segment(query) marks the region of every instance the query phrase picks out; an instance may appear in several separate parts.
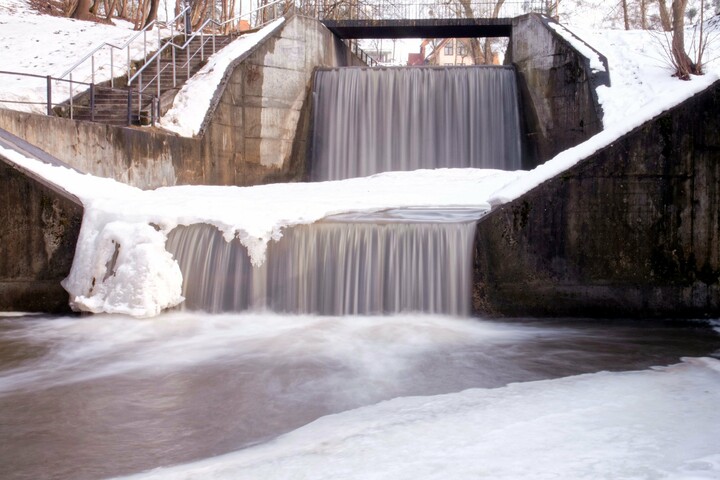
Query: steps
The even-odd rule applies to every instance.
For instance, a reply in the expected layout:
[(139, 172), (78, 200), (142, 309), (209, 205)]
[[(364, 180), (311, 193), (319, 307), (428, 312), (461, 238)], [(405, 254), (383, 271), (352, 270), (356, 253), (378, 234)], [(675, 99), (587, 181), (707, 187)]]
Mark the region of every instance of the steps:
[[(150, 124), (152, 120), (152, 97), (162, 97), (165, 110), (170, 106), (175, 95), (186, 81), (202, 68), (210, 56), (231, 42), (236, 37), (226, 36), (215, 36), (213, 49), (213, 36), (195, 37), (184, 50), (169, 48), (143, 70), (140, 76), (134, 81), (129, 93), (127, 88), (112, 88), (95, 85), (93, 93), (86, 93), (83, 99), (74, 106), (73, 118), (77, 120), (91, 121), (112, 125), (128, 125), (128, 102), (131, 101), (130, 124)], [(175, 43), (182, 43), (179, 38)], [(142, 68), (144, 63), (137, 67)], [(175, 54), (173, 59), (173, 49)]]

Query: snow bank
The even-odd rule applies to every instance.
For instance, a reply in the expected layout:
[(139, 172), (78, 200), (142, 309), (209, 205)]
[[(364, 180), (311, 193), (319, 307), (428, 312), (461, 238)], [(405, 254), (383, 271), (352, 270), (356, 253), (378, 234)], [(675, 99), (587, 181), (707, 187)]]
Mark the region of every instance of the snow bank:
[(720, 438), (720, 388), (720, 362), (715, 358), (687, 359), (678, 365), (637, 372), (589, 374), (553, 380), (518, 383), (495, 389), (474, 389), (452, 394), (429, 397), (405, 397), (325, 417), (270, 442), (246, 450), (175, 467), (160, 469), (131, 477), (135, 479), (283, 479), (287, 478), (330, 479), (513, 479), (635, 479), (639, 478), (708, 479), (720, 477), (720, 446), (709, 439)]
[[(61, 75), (85, 55), (104, 42), (120, 46), (137, 33), (127, 21), (114, 20), (116, 26), (37, 14), (29, 10), (25, 1), (14, 0), (10, 4), (0, 7), (0, 59), (0, 70), (56, 77)], [(34, 79), (29, 77), (0, 74), (0, 107), (45, 114), (47, 81), (43, 78)], [(111, 74), (109, 49), (105, 48), (96, 54), (95, 63), (96, 71), (95, 82), (99, 83), (110, 79)], [(114, 52), (114, 76), (120, 76), (126, 73), (127, 49)], [(88, 59), (73, 74), (73, 81), (91, 82), (91, 63)], [(68, 83), (53, 83), (53, 99), (55, 103), (64, 101), (69, 95)], [(131, 59), (136, 60), (144, 57), (142, 36), (130, 44)], [(158, 50), (158, 30), (154, 29), (147, 34), (148, 51)], [(74, 95), (83, 89), (79, 85), (74, 85)], [(169, 30), (161, 30), (161, 36), (169, 36)]]
[(83, 227), (78, 245), (82, 251), (74, 264), (70, 275), (62, 284), (71, 294), (77, 285), (84, 285), (83, 289), (77, 291), (71, 300), (71, 305), (78, 310), (96, 313), (118, 313), (141, 317), (155, 316), (165, 309), (179, 304), (184, 298), (178, 293), (182, 291), (182, 276), (178, 264), (165, 249), (166, 236), (148, 224), (117, 221), (100, 222), (92, 218), (97, 212), (91, 210), (83, 220)]
[(209, 108), (211, 101), (231, 63), (274, 32), (284, 23), (284, 18), (279, 18), (254, 33), (243, 35), (214, 55), (210, 57), (206, 65), (183, 86), (175, 98), (172, 108), (160, 119), (160, 126), (186, 137), (192, 137), (198, 133)]
[(549, 21), (548, 26), (562, 37), (577, 51), (588, 59), (590, 63), (590, 67), (593, 71), (602, 72), (606, 71), (605, 67), (596, 51), (578, 37), (563, 25), (550, 22)]

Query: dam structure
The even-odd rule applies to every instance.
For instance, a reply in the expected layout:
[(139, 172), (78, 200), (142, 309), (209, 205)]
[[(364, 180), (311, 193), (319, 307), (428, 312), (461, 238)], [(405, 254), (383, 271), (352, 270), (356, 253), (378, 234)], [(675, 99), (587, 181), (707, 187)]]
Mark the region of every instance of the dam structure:
[[(406, 169), (459, 168), (531, 169), (602, 131), (602, 112), (594, 88), (610, 84), (607, 60), (597, 51), (600, 68), (576, 48), (579, 38), (569, 42), (550, 18), (532, 13), (511, 18), (404, 21), (413, 29), (402, 30), (402, 21), (317, 19), (290, 13), (269, 35), (229, 64), (196, 135), (182, 136), (155, 129), (106, 125), (48, 115), (0, 110), (0, 127), (72, 167), (94, 175), (111, 177), (142, 189), (179, 185), (255, 185), (269, 183), (340, 179)], [(663, 113), (610, 147), (606, 146), (570, 170), (508, 204), (458, 220), (456, 227), (475, 231), (470, 260), (472, 271), (469, 288), (457, 287), (462, 297), (469, 289), (473, 313), (500, 315), (609, 315), (697, 316), (720, 311), (716, 177), (717, 100), (712, 87), (692, 101)], [(245, 282), (254, 285), (242, 300), (218, 301), (232, 309), (261, 308), (321, 312), (389, 312), (426, 309), (412, 297), (420, 295), (382, 287), (383, 294), (361, 309), (351, 293), (346, 305), (323, 307), (298, 292), (287, 295), (297, 300), (275, 301), (261, 290), (274, 290), (273, 262), (296, 265), (282, 268), (320, 277), (354, 279), (360, 290), (370, 288), (359, 269), (319, 275), (309, 272), (324, 268), (324, 260), (303, 260), (278, 250), (284, 241), (343, 248), (329, 239), (339, 224), (354, 232), (351, 241), (373, 245), (351, 263), (365, 269), (371, 255), (386, 256), (402, 243), (426, 254), (413, 261), (429, 266), (444, 253), (435, 248), (457, 233), (441, 232), (454, 222), (430, 221), (428, 216), (395, 222), (344, 219), (285, 231), (263, 274)], [(28, 311), (61, 310), (58, 283), (67, 274), (79, 225), (79, 206), (68, 206), (57, 219), (51, 214), (65, 204), (44, 186), (11, 166), (4, 166), (4, 182), (36, 190), (39, 209), (22, 209), (22, 195), (9, 195), (3, 225), (25, 224), (20, 236), (5, 235), (13, 262), (0, 263), (0, 282), (8, 293), (1, 308)], [(436, 28), (441, 24), (463, 35), (510, 35), (505, 67), (369, 69), (358, 56), (351, 40), (376, 32), (417, 32), (416, 28)], [(391, 282), (406, 287), (408, 282), (436, 282), (424, 277), (434, 266)], [(466, 307), (432, 307), (430, 311), (465, 315)], [(220, 309), (215, 302), (198, 299), (197, 308)], [(179, 259), (184, 248), (170, 235)], [(694, 112), (701, 112), (709, 121), (699, 123)], [(450, 305), (434, 299), (432, 305)]]

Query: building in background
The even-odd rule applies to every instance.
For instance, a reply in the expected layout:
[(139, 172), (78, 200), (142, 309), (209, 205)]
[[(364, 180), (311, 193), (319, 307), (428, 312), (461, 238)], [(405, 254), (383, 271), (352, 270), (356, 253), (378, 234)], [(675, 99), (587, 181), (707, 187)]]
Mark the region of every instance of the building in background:
[(436, 43), (433, 49), (426, 58), (426, 63), (430, 65), (448, 66), (459, 65), (474, 65), (475, 62), (472, 56), (470, 45), (470, 40), (465, 38), (450, 38), (443, 39), (438, 43)]
[[(408, 56), (408, 66), (421, 65), (455, 66), (458, 65), (474, 65), (478, 63), (473, 59), (470, 42), (470, 38), (450, 38), (446, 39), (426, 39), (422, 41), (419, 53), (410, 53)], [(492, 64), (500, 64), (500, 59), (498, 53), (493, 52), (493, 59)], [(430, 50), (429, 54), (426, 50)]]

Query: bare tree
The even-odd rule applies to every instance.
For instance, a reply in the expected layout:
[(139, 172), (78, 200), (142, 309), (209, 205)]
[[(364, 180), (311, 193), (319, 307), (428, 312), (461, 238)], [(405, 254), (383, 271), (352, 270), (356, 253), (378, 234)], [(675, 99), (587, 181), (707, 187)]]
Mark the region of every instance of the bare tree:
[(648, 29), (647, 20), (647, 0), (640, 0), (640, 9), (641, 23), (641, 27), (644, 31)]
[(628, 10), (627, 0), (622, 0), (621, 5), (622, 3), (623, 16), (624, 22), (624, 26), (625, 30), (630, 30), (630, 28)]
[(687, 6), (687, 0), (673, 0), (672, 5), (672, 34), (671, 51), (675, 64), (676, 70), (675, 75), (679, 78), (685, 80), (689, 79), (689, 75), (697, 73), (695, 65), (686, 52), (684, 39), (685, 33), (684, 23), (685, 19), (685, 10)]
[(90, 12), (92, 11), (94, 0), (78, 0), (71, 5), (68, 16), (75, 19), (84, 20), (91, 20), (96, 18), (94, 14)]
[(664, 31), (672, 31), (673, 27), (672, 25), (670, 12), (667, 5), (666, 0), (658, 0), (659, 11), (661, 23), (662, 27)]

